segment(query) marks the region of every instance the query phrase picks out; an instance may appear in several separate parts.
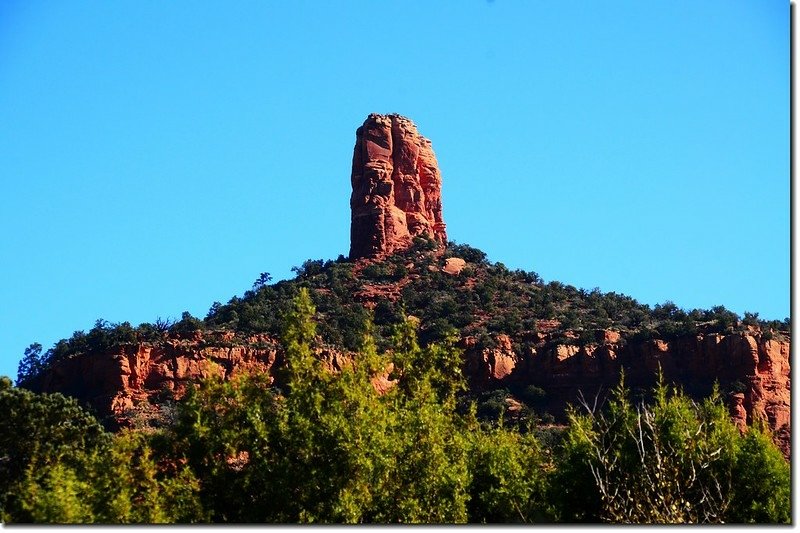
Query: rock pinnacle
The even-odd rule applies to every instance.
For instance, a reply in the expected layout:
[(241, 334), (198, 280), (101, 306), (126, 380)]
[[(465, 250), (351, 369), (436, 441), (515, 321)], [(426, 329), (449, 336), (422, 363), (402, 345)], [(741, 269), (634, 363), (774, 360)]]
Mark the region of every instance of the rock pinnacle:
[(361, 127), (357, 128), (351, 176), (352, 191), (351, 200), (351, 237), (350, 258), (381, 257), (408, 248), (415, 236), (426, 236), (442, 244), (447, 240), (441, 202), (441, 175), (430, 141), (419, 134), (413, 121), (396, 114), (385, 115), (370, 114)]

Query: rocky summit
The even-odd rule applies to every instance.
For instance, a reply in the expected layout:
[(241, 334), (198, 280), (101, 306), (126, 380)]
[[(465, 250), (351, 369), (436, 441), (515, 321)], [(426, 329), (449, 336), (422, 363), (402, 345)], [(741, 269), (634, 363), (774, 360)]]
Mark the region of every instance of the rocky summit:
[(441, 175), (430, 141), (421, 135), (412, 121), (400, 115), (370, 114), (361, 127), (357, 128), (351, 175), (352, 192), (351, 199), (351, 236), (350, 259), (379, 257), (410, 247), (414, 237), (426, 236), (442, 244), (447, 242), (441, 202)]

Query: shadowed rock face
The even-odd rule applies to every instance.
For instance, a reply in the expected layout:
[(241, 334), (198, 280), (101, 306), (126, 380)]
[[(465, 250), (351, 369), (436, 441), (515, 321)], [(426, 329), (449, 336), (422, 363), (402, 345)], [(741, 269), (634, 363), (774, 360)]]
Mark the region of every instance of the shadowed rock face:
[(409, 247), (416, 236), (426, 236), (440, 243), (446, 243), (445, 225), (442, 217), (441, 194), (441, 175), (429, 140), (419, 134), (415, 125), (409, 119), (395, 114), (389, 115), (371, 114), (356, 133), (351, 179), (352, 188), (351, 203), (351, 239), (350, 258), (381, 257)]

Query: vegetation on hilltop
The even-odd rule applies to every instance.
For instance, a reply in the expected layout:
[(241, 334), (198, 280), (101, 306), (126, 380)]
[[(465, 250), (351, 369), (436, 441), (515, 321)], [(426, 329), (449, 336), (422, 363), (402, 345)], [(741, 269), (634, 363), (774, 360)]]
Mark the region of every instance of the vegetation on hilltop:
[[(593, 343), (596, 329), (614, 328), (629, 342), (653, 338), (670, 339), (699, 332), (721, 332), (742, 330), (749, 326), (759, 327), (765, 337), (788, 335), (789, 319), (768, 321), (760, 320), (757, 313), (747, 313), (742, 317), (720, 305), (709, 309), (683, 310), (670, 301), (651, 307), (619, 293), (580, 289), (557, 281), (545, 282), (537, 273), (509, 269), (501, 263), (489, 263), (485, 253), (468, 245), (452, 243), (441, 253), (433, 242), (418, 238), (411, 249), (382, 260), (353, 262), (341, 256), (335, 261), (308, 260), (295, 269), (296, 278), (270, 284), (271, 276), (265, 272), (243, 296), (234, 296), (225, 305), (215, 301), (204, 320), (185, 312), (179, 321), (159, 320), (134, 327), (128, 322), (112, 324), (100, 319), (89, 332), (78, 331), (43, 353), (41, 345), (31, 344), (19, 366), (18, 383), (23, 383), (59, 360), (105, 350), (114, 345), (137, 342), (157, 342), (169, 334), (189, 334), (197, 329), (231, 330), (242, 340), (256, 333), (280, 334), (282, 320), (301, 289), (308, 288), (317, 309), (318, 332), (325, 343), (357, 351), (371, 317), (377, 346), (382, 349), (389, 347), (392, 329), (411, 315), (420, 319), (420, 341), (424, 346), (444, 340), (455, 331), (476, 337), (483, 345), (491, 345), (493, 334), (502, 333), (518, 339), (537, 330), (539, 321), (546, 321), (563, 343)], [(440, 269), (449, 257), (463, 258), (468, 264), (458, 275), (447, 274)], [(363, 304), (371, 299), (375, 306), (371, 311)], [(568, 331), (577, 332), (577, 337), (563, 335)]]
[[(275, 388), (266, 374), (243, 374), (227, 382), (215, 377), (200, 382), (176, 405), (172, 423), (158, 429), (132, 430), (110, 435), (73, 401), (58, 394), (36, 394), (13, 386), (6, 377), (0, 381), (0, 520), (39, 523), (272, 522), (361, 523), (561, 522), (706, 523), (735, 522), (789, 523), (790, 519), (790, 466), (759, 426), (739, 434), (716, 395), (699, 405), (660, 382), (649, 404), (632, 401), (622, 382), (604, 408), (574, 411), (560, 444), (541, 441), (530, 427), (480, 422), (475, 404), (464, 406), (458, 401), (465, 385), (460, 369), (461, 354), (451, 336), (421, 346), (414, 321), (404, 320), (392, 326), (385, 351), (378, 348), (368, 320), (351, 364), (333, 374), (313, 355), (321, 314), (314, 308), (311, 289), (302, 286), (283, 312), (279, 328), (286, 359), (281, 389)], [(378, 393), (372, 382), (390, 371), (397, 384), (386, 392)]]

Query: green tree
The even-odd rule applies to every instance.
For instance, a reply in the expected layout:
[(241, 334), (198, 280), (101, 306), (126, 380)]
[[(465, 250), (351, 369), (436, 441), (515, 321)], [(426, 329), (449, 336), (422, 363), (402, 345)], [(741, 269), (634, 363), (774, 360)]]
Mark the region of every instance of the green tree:
[(252, 289), (255, 291), (269, 284), (270, 281), (272, 281), (272, 277), (270, 273), (266, 272), (262, 272), (259, 277), (254, 283)]
[[(65, 397), (60, 394), (37, 394), (27, 390), (13, 387), (9, 378), (0, 378), (0, 514), (5, 521), (25, 519), (26, 514), (21, 504), (25, 501), (19, 488), (22, 483), (31, 480), (31, 476), (50, 471), (48, 479), (57, 486), (64, 486), (65, 490), (77, 491), (78, 484), (72, 483), (67, 469), (80, 469), (86, 466), (88, 454), (106, 444), (111, 439), (96, 419), (80, 407), (75, 399)], [(63, 483), (59, 485), (57, 481), (63, 478)], [(55, 470), (55, 465), (62, 465)]]
[(81, 461), (59, 459), (54, 463), (43, 464), (31, 463), (23, 480), (15, 487), (19, 494), (19, 506), (8, 516), (14, 521), (41, 523), (92, 523), (115, 524), (142, 523), (147, 524), (193, 522), (203, 519), (205, 515), (197, 499), (198, 485), (189, 471), (183, 467), (173, 475), (165, 476), (159, 471), (151, 454), (148, 434), (125, 431), (115, 436), (111, 442), (96, 449), (78, 451)]
[[(202, 500), (214, 521), (251, 522), (466, 522), (469, 474), (467, 425), (454, 414), (455, 393), (462, 383), (448, 384), (445, 377), (457, 367), (446, 362), (458, 360), (457, 352), (437, 346), (420, 349), (413, 326), (402, 327), (390, 360), (378, 354), (371, 335), (367, 334), (357, 355), (337, 373), (324, 367), (316, 353), (315, 310), (307, 290), (302, 289), (285, 317), (283, 339), (286, 361), (280, 391), (270, 389), (268, 377), (257, 374), (241, 376), (225, 383), (218, 379), (205, 380), (180, 405), (171, 449), (183, 456), (199, 480)], [(384, 380), (391, 364), (400, 372), (398, 383), (387, 392), (379, 393), (374, 386), (375, 380)]]
[(307, 290), (302, 289), (285, 317), (283, 340), (286, 362), (281, 380), (283, 392), (271, 389), (268, 375), (243, 375), (226, 382), (216, 379), (206, 380), (179, 405), (178, 423), (175, 430), (176, 450), (182, 450), (202, 485), (202, 499), (216, 521), (241, 522), (355, 522), (363, 520), (372, 495), (372, 481), (377, 471), (392, 472), (385, 464), (393, 457), (382, 448), (385, 437), (380, 428), (388, 419), (370, 380), (376, 369), (385, 367), (385, 363), (379, 363), (373, 346), (365, 346), (354, 363), (335, 375), (323, 367), (313, 348), (315, 340), (314, 308)]
[(489, 429), (473, 430), (471, 434), (470, 460), (471, 482), (469, 489), (470, 498), (468, 506), (470, 522), (493, 523), (534, 522), (550, 520), (552, 513), (546, 492), (547, 482), (545, 466), (548, 462), (542, 453), (540, 444), (532, 434), (523, 435), (500, 426)]
[(193, 316), (188, 311), (184, 311), (181, 316), (181, 320), (173, 324), (169, 327), (169, 331), (183, 335), (192, 335), (196, 330), (205, 330), (205, 323), (201, 320)]
[(123, 431), (115, 436), (111, 444), (96, 455), (90, 473), (92, 484), (92, 502), (96, 522), (117, 524), (136, 523), (152, 524), (159, 523), (182, 523), (202, 521), (205, 517), (198, 498), (199, 485), (188, 469), (179, 467), (168, 475), (159, 472), (150, 443), (151, 436), (141, 431)]
[(33, 467), (28, 470), (24, 479), (17, 487), (19, 507), (3, 517), (6, 521), (56, 524), (81, 524), (90, 523), (95, 520), (90, 501), (92, 493), (92, 487), (76, 469), (60, 462), (46, 466), (37, 474)]
[(3, 377), (0, 381), (0, 519), (7, 522), (61, 523), (133, 523), (188, 522), (202, 519), (204, 515), (197, 501), (198, 485), (186, 468), (178, 468), (169, 476), (158, 470), (149, 445), (150, 436), (140, 432), (123, 432), (114, 436), (105, 432), (98, 422), (72, 399), (58, 394), (38, 394), (11, 386), (9, 379)]
[(39, 374), (45, 368), (45, 363), (42, 357), (42, 345), (39, 343), (32, 343), (29, 347), (25, 349), (23, 357), (18, 366), (18, 371), (16, 383), (18, 386), (25, 381)]
[(728, 522), (741, 523), (791, 523), (791, 472), (790, 465), (775, 446), (769, 433), (764, 424), (757, 424), (748, 430), (742, 440), (736, 459), (733, 476), (736, 481), (734, 494), (726, 517)]

